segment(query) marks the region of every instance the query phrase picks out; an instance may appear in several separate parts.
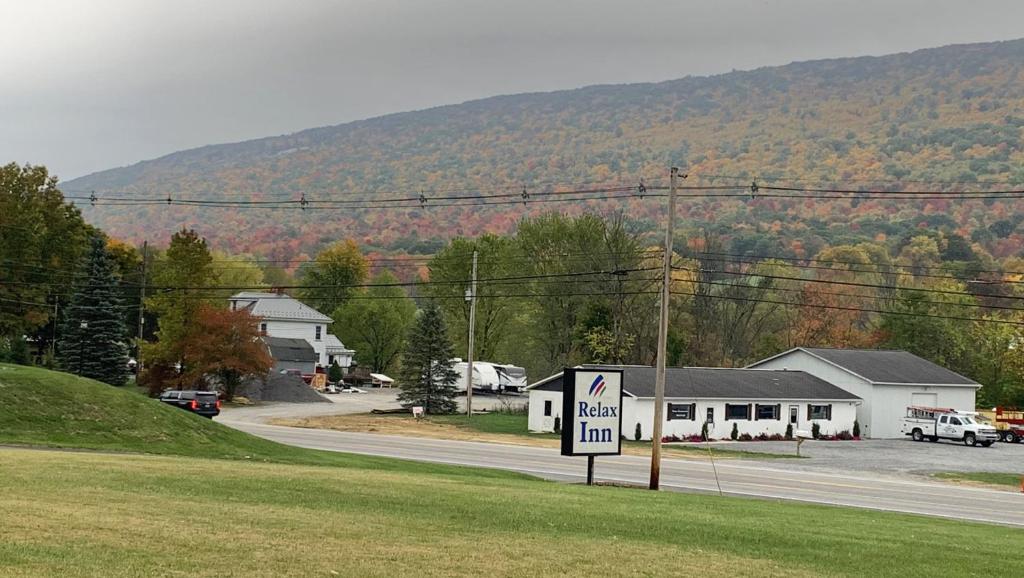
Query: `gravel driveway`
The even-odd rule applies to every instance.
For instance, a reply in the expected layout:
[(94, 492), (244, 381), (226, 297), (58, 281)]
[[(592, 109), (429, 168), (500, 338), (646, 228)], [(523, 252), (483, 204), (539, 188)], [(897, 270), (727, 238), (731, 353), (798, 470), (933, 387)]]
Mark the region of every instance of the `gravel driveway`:
[[(776, 460), (774, 465), (788, 469), (861, 471), (922, 474), (936, 472), (975, 471), (1017, 473), (1024, 474), (1024, 444), (997, 443), (988, 448), (980, 447), (969, 447), (962, 444), (942, 441), (936, 443), (926, 442), (914, 442), (909, 439), (838, 441), (820, 441), (808, 440), (801, 446), (801, 454), (813, 458), (806, 460)], [(795, 453), (795, 442), (744, 442), (740, 443), (717, 443), (712, 445), (723, 448), (778, 453)]]
[[(225, 406), (217, 420), (253, 423), (265, 423), (273, 419), (310, 417), (315, 416), (367, 413), (374, 409), (392, 409), (401, 407), (397, 400), (399, 389), (367, 389), (365, 394), (335, 394), (322, 396), (334, 403), (292, 403), (274, 402), (262, 403), (250, 406)], [(505, 403), (521, 406), (527, 402), (527, 396), (504, 396), (500, 398), (492, 395), (475, 394), (473, 399), (474, 409), (493, 409)], [(465, 408), (465, 397), (458, 397), (459, 408)]]

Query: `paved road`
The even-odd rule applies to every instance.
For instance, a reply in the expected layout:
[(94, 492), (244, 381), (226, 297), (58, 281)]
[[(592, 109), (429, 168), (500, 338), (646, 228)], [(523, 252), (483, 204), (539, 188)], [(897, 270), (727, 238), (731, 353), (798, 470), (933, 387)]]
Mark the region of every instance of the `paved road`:
[[(1024, 527), (1024, 494), (904, 479), (868, 473), (848, 474), (786, 470), (783, 463), (739, 463), (718, 461), (717, 470), (722, 492), (729, 495), (791, 500), (956, 518)], [(524, 446), (428, 439), (272, 426), (224, 417), (218, 421), (247, 432), (280, 442), (302, 447), (443, 463), (504, 469), (522, 472), (553, 480), (578, 482), (585, 478), (585, 458), (561, 457), (557, 450)], [(662, 487), (669, 490), (707, 492), (717, 492), (714, 470), (709, 462), (666, 458), (663, 464)], [(649, 459), (633, 456), (597, 458), (596, 475), (599, 480), (646, 485)]]

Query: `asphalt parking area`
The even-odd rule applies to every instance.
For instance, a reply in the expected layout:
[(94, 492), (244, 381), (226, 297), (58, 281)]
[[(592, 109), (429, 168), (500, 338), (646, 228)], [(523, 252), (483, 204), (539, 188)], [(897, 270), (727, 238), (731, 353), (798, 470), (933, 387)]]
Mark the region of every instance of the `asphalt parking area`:
[[(1024, 444), (995, 443), (990, 447), (968, 447), (963, 444), (945, 441), (935, 442), (914, 442), (909, 439), (900, 439), (845, 441), (824, 441), (806, 440), (801, 447), (801, 455), (808, 456), (813, 459), (801, 460), (775, 460), (775, 466), (791, 469), (861, 471), (885, 473), (981, 472), (1024, 473)], [(712, 445), (723, 448), (776, 453), (795, 453), (796, 442), (742, 442), (738, 443), (717, 443)]]

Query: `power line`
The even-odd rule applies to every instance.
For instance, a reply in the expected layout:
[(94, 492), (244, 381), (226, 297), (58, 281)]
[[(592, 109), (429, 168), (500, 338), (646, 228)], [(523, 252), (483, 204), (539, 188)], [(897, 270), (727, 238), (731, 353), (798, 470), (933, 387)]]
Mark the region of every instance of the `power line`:
[(902, 311), (891, 311), (876, 309), (819, 304), (808, 304), (774, 300), (705, 294), (701, 294), (682, 292), (673, 292), (674, 295), (701, 297), (758, 303), (773, 304), (800, 307), (811, 307), (824, 309), (874, 313), (927, 318), (931, 318), (986, 323), (993, 323), (1020, 326), (1024, 326), (1024, 322), (990, 318), (980, 318), (919, 313)]
[[(684, 267), (673, 267), (673, 269), (697, 273), (711, 273), (738, 276), (747, 276), (760, 277), (781, 280), (788, 280), (806, 283), (818, 283), (891, 290), (899, 290), (929, 293), (975, 297), (980, 296), (973, 293), (968, 292), (927, 288), (906, 287), (894, 286), (847, 281), (816, 279), (757, 273), (720, 270), (697, 269)], [(1023, 300), (1024, 296), (1009, 295), (989, 296), (982, 296), (997, 299), (1004, 299)]]

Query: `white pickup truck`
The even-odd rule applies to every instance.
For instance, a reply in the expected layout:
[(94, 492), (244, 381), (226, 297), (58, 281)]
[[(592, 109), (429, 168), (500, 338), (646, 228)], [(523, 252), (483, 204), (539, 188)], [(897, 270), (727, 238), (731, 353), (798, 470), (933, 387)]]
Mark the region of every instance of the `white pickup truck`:
[(970, 446), (982, 445), (987, 448), (1000, 438), (996, 430), (992, 425), (979, 422), (973, 417), (950, 408), (933, 408), (912, 406), (907, 408), (907, 415), (902, 419), (901, 432), (905, 435), (910, 435), (914, 441), (929, 440), (933, 442), (943, 439), (958, 441)]

